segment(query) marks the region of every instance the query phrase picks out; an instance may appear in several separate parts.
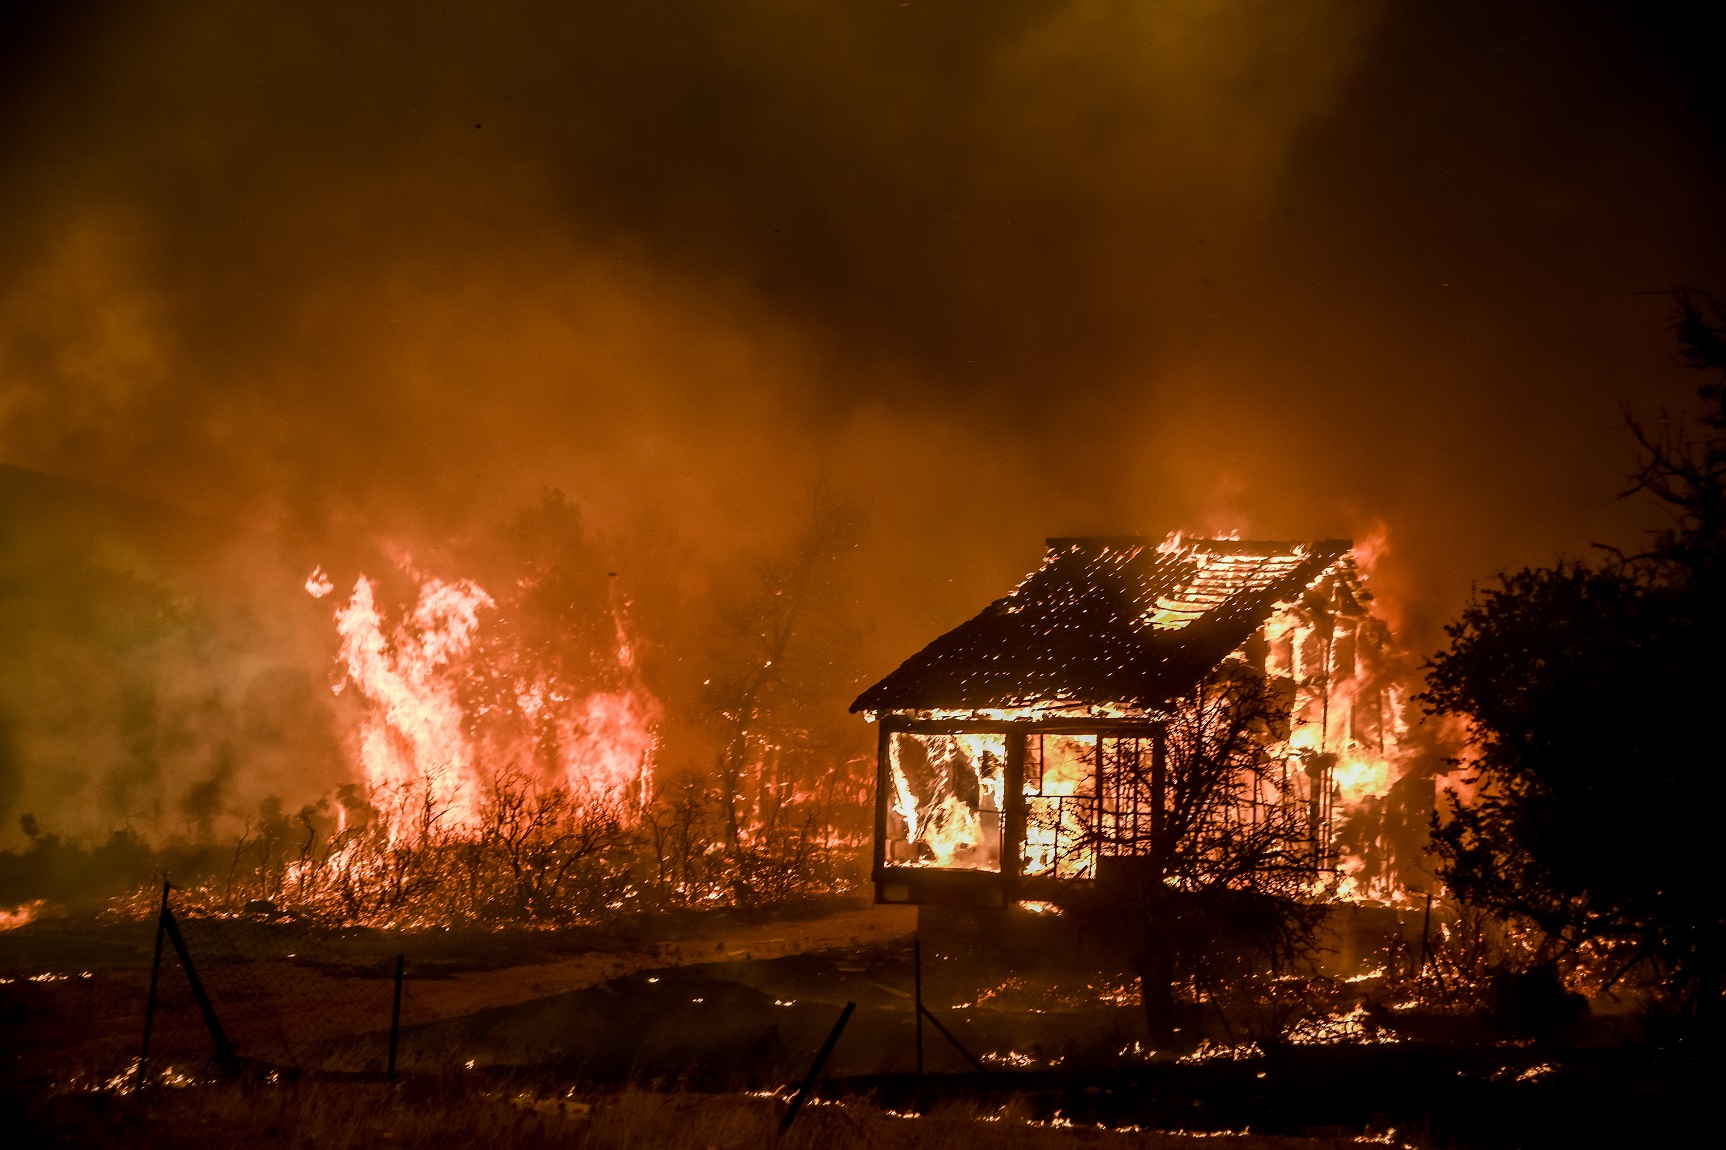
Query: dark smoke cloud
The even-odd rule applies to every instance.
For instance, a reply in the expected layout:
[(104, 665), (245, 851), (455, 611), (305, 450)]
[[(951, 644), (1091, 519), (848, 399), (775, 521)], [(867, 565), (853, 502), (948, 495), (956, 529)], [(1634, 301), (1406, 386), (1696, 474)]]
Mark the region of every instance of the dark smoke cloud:
[(1143, 3), (681, 3), (154, 3), (18, 6), (7, 19), (0, 148), (0, 460), (166, 501), (295, 541), (307, 558), (383, 536), (416, 547), (498, 523), (548, 485), (566, 490), (599, 529), (622, 535), (653, 522), (693, 572), (779, 540), (817, 478), (859, 500), (872, 522), (859, 595), (874, 625), (865, 663), (880, 671), (1012, 584), (1051, 534), (1199, 529), (1311, 538), (1388, 528), (1391, 550), (1381, 574), (1416, 642), (1428, 645), (1474, 579), (1600, 540), (1633, 541), (1644, 511), (1612, 501), (1631, 459), (1619, 408), (1683, 404), (1690, 382), (1673, 367), (1664, 289), (1726, 284), (1726, 172), (1681, 10), (1569, 4)]

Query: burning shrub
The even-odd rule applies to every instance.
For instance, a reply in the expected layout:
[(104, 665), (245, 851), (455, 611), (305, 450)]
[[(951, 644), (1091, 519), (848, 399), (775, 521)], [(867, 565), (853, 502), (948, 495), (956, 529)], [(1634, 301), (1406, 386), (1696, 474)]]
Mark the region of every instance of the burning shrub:
[[(532, 774), (534, 792), (564, 791), (572, 801), (626, 809), (649, 794), (655, 731), (664, 709), (639, 678), (620, 603), (609, 603), (615, 645), (578, 663), (554, 656), (533, 624), (537, 616), (583, 615), (567, 591), (550, 596), (560, 610), (545, 607), (547, 573), (521, 578), (501, 618), (482, 631), (480, 615), (498, 610), (498, 602), (473, 580), (447, 581), (418, 571), (403, 561), (417, 585), (417, 601), (391, 629), (375, 602), (375, 583), (361, 574), (350, 599), (335, 611), (344, 679), (336, 690), (352, 685), (366, 702), (358, 739), (358, 757), (367, 789), (384, 810), (394, 834), (406, 832), (421, 793), (449, 826), (472, 832), (485, 820), (480, 804), (487, 786), (506, 773)], [(333, 586), (319, 569), (306, 583), (314, 597), (329, 594)]]
[[(445, 818), (430, 788), (421, 789), (417, 805), (336, 829), (326, 807), (307, 807), (291, 819), (271, 805), (226, 852), (227, 867), (176, 872), (189, 900), (207, 913), (293, 916), (332, 926), (357, 925), (401, 928), (514, 925), (552, 927), (599, 920), (612, 914), (741, 901), (768, 903), (850, 888), (855, 880), (857, 843), (832, 831), (831, 811), (812, 806), (783, 827), (760, 832), (742, 857), (723, 849), (724, 805), (712, 791), (693, 787), (641, 810), (625, 809), (617, 802), (581, 801), (563, 788), (537, 786), (518, 772), (494, 777), (464, 825)], [(123, 913), (143, 918), (154, 910), (150, 886), (121, 904)]]

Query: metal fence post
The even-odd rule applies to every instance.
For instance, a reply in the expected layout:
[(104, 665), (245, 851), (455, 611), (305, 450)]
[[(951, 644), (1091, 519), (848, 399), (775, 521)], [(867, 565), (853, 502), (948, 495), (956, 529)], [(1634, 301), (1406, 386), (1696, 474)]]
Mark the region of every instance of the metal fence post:
[(804, 1103), (819, 1074), (832, 1052), (855, 1009), (855, 1002), (847, 1002), (838, 1020), (817, 1055), (801, 1085), (790, 1101), (787, 1111), (780, 1124), (779, 1132), (782, 1136), (790, 1127)]
[(191, 991), (202, 1016), (216, 1052), (217, 1059), (232, 1069), (238, 1066), (239, 1060), (218, 1018), (213, 1005), (197, 972), (187, 945), (172, 912), (164, 903), (162, 921), (168, 940), (173, 946), (186, 974)]
[(140, 1056), (137, 1069), (136, 1090), (142, 1091), (145, 1080), (145, 1068), (149, 1054), (166, 925), (170, 883), (164, 878), (149, 986)]
[(1426, 900), (1417, 972), (1417, 980), (1423, 979), (1429, 956), (1429, 944), (1433, 899), (1433, 894), (1429, 891), (1426, 896)]
[(916, 1021), (917, 1073), (920, 1081), (924, 1073), (923, 1022), (925, 1017), (950, 1044), (980, 1073), (987, 1073), (986, 1068), (924, 1005), (921, 992), (921, 972), (920, 939), (914, 937), (913, 947), (914, 967), (914, 990)]

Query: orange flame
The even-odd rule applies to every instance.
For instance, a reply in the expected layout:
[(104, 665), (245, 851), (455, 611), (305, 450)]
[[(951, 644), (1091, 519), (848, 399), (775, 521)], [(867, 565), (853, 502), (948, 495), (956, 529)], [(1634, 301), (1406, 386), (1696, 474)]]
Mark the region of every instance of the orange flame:
[(632, 796), (641, 804), (651, 798), (651, 774), (647, 768), (656, 745), (655, 731), (664, 713), (659, 701), (646, 691), (633, 688), (614, 692), (597, 692), (587, 697), (570, 717), (559, 721), (560, 766), (570, 792), (588, 796)]
[[(650, 792), (652, 758), (663, 707), (638, 679), (621, 615), (615, 612), (622, 686), (584, 693), (572, 692), (541, 677), (512, 685), (516, 723), (483, 740), (474, 738), (475, 715), (464, 704), (459, 686), (482, 623), (481, 613), (497, 607), (492, 597), (473, 580), (448, 581), (417, 574), (417, 602), (390, 631), (376, 603), (376, 584), (361, 574), (348, 601), (334, 612), (345, 679), (333, 688), (339, 692), (350, 682), (368, 704), (357, 739), (359, 764), (370, 799), (385, 815), (393, 838), (411, 834), (427, 818), (456, 833), (473, 831), (484, 821), (487, 784), (503, 768), (540, 761), (527, 728), (544, 721), (553, 733), (554, 778), (546, 784), (565, 788), (582, 803), (623, 800), (626, 806), (645, 804)], [(321, 598), (330, 581), (319, 569), (307, 582), (308, 593)]]
[(481, 608), (495, 605), (489, 595), (469, 580), (450, 585), (431, 577), (421, 583), (416, 608), (386, 640), (372, 581), (361, 574), (349, 602), (335, 611), (342, 659), (350, 680), (371, 705), (360, 731), (360, 759), (368, 789), (392, 815), (393, 830), (401, 831), (408, 812), (402, 808), (422, 793), (456, 828), (469, 829), (478, 823), (480, 789), (461, 706), (447, 668), (470, 650)]

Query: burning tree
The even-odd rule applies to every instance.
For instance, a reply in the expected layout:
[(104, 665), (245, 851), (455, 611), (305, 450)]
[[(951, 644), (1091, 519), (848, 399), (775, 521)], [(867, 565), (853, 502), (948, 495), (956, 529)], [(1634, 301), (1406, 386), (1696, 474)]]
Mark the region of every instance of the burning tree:
[[(349, 599), (335, 610), (344, 678), (336, 690), (352, 686), (366, 701), (357, 748), (370, 801), (382, 810), (395, 835), (410, 833), (428, 803), (437, 820), (457, 829), (474, 829), (484, 820), (483, 799), (493, 780), (508, 773), (535, 787), (561, 789), (583, 800), (638, 809), (649, 794), (655, 731), (664, 709), (639, 676), (623, 602), (593, 577), (594, 559), (583, 546), (578, 514), (558, 493), (548, 493), (539, 505), (515, 519), (507, 534), (517, 545), (517, 563), (506, 575), (509, 591), (502, 604), (473, 579), (446, 580), (422, 571), (405, 555), (400, 564), (417, 586), (417, 600), (392, 629), (376, 602), (377, 583), (362, 573)], [(320, 598), (335, 589), (320, 569), (307, 582), (307, 591)]]

